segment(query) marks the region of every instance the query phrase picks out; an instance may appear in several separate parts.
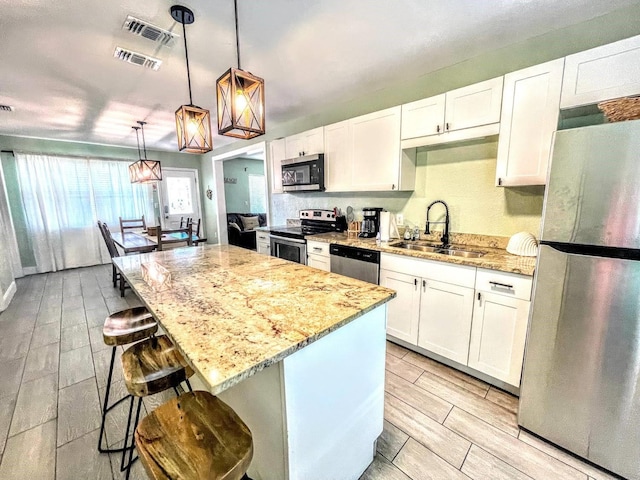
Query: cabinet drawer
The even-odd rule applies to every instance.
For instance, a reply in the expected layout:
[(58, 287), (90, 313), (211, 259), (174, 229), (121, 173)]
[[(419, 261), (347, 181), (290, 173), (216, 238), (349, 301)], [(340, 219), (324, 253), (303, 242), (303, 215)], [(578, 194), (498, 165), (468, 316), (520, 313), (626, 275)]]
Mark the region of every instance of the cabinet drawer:
[(329, 248), (330, 244), (328, 243), (312, 241), (307, 241), (307, 250), (308, 254), (311, 254), (319, 256), (329, 257)]
[(478, 269), (476, 280), (476, 290), (489, 292), (529, 301), (531, 297), (532, 281), (532, 277), (522, 275), (483, 269)]
[(269, 232), (265, 231), (256, 231), (256, 239), (259, 243), (260, 241), (268, 243), (270, 242), (269, 236)]
[(452, 264), (444, 262), (418, 259), (410, 257), (391, 254), (381, 254), (381, 269), (385, 269), (413, 276), (466, 287), (473, 288), (475, 283), (476, 267)]

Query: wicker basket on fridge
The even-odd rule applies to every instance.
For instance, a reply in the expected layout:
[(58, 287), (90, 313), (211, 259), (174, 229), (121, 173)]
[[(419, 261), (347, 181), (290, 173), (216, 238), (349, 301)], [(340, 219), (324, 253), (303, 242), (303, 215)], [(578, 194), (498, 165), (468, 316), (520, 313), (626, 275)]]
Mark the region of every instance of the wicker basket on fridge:
[(622, 121), (640, 119), (640, 97), (628, 97), (624, 98), (621, 98), (598, 103), (598, 107), (604, 114), (610, 122), (618, 122)]

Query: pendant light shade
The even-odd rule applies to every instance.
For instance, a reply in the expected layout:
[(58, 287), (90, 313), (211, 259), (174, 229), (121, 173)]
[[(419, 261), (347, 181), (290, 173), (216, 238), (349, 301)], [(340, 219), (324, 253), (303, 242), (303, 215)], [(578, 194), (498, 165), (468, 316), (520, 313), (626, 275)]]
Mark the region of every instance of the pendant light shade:
[(264, 101), (264, 80), (240, 69), (231, 68), (217, 80), (217, 95), (218, 129), (219, 134), (238, 138), (249, 139), (265, 134)]
[[(146, 147), (146, 143), (144, 133), (144, 126), (147, 122), (138, 121), (139, 127), (131, 127), (136, 130), (136, 134), (138, 139), (138, 144), (139, 160), (129, 166), (129, 174), (131, 183), (146, 183), (163, 180), (162, 179), (161, 161), (150, 160), (147, 158)], [(141, 128), (142, 132), (144, 153), (145, 158), (141, 159), (138, 134), (138, 132)]]
[(222, 135), (245, 139), (253, 138), (265, 134), (265, 115), (264, 80), (240, 68), (240, 55), (238, 29), (238, 17), (237, 0), (234, 0), (237, 63), (239, 68), (231, 68), (220, 77), (216, 83), (218, 129), (218, 133)]
[(212, 138), (211, 131), (210, 112), (193, 104), (190, 75), (186, 31), (185, 25), (194, 23), (195, 18), (193, 12), (186, 7), (179, 5), (173, 5), (170, 10), (171, 15), (174, 20), (182, 24), (185, 52), (189, 93), (189, 105), (183, 105), (176, 110), (176, 130), (177, 134), (179, 151), (184, 151), (188, 153), (195, 153), (199, 154), (208, 152), (212, 150)]

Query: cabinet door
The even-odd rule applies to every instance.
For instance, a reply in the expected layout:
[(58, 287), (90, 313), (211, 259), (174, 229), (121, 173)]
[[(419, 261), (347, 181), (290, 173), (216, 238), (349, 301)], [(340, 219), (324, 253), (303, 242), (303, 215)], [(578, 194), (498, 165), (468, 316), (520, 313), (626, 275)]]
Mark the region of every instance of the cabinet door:
[(391, 108), (352, 119), (352, 140), (353, 166), (352, 191), (397, 190), (399, 186), (400, 150), (400, 130), (401, 106)]
[(304, 139), (303, 144), (303, 150), (305, 155), (315, 154), (320, 153), (324, 153), (324, 127), (320, 127), (303, 132)]
[(568, 108), (592, 104), (609, 99), (640, 94), (640, 35), (578, 53), (566, 57), (560, 108)]
[(401, 112), (402, 117), (401, 136), (402, 140), (432, 135), (442, 134), (444, 128), (445, 94), (435, 96), (403, 105)]
[(488, 292), (480, 291), (476, 299), (473, 315), (473, 323), (469, 354), (468, 366), (519, 388), (522, 367), (530, 302)]
[(330, 272), (330, 258), (324, 256), (313, 254), (308, 254), (307, 261), (307, 265), (310, 267), (316, 268), (323, 271)]
[(473, 289), (422, 278), (419, 323), (418, 346), (464, 365), (467, 364), (473, 307)]
[(272, 193), (283, 193), (281, 161), (286, 158), (285, 145), (285, 138), (271, 141), (269, 147), (271, 170), (271, 189)]
[(387, 316), (387, 333), (392, 336), (410, 343), (414, 345), (417, 344), (418, 335), (419, 305), (420, 292), (419, 287), (419, 281), (416, 277), (392, 271), (380, 269), (380, 285), (397, 291), (397, 296), (388, 303)]
[(266, 255), (270, 255), (270, 243), (268, 242), (262, 242), (258, 241), (256, 245), (257, 247), (257, 253)]
[(451, 91), (446, 93), (445, 110), (445, 131), (457, 130), (485, 125), (499, 122), (501, 105), (503, 82), (503, 77), (489, 80)]
[(505, 81), (497, 159), (496, 184), (503, 186), (542, 185), (546, 183), (547, 171), (554, 133), (557, 128), (564, 59), (559, 59), (505, 75)]
[(326, 191), (350, 191), (353, 171), (352, 164), (351, 121), (348, 120), (329, 125), (324, 128), (325, 180)]
[(295, 158), (303, 155), (305, 139), (304, 132), (303, 133), (290, 136), (285, 138), (285, 159)]

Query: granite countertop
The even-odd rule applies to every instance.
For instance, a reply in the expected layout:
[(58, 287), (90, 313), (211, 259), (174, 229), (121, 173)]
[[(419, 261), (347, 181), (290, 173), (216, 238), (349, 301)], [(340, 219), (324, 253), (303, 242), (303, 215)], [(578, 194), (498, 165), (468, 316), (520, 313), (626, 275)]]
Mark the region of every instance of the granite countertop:
[[(388, 242), (382, 242), (377, 246), (375, 239), (368, 239), (348, 236), (346, 233), (333, 232), (329, 233), (307, 236), (307, 240), (364, 248), (381, 252), (439, 261), (525, 275), (532, 276), (535, 269), (536, 257), (524, 257), (510, 254), (505, 250), (506, 242), (505, 237), (492, 237), (479, 235), (461, 234), (451, 234), (452, 244), (461, 248), (485, 253), (482, 257), (474, 258), (455, 257), (436, 253), (404, 249), (390, 246), (395, 243), (401, 242), (401, 239), (393, 239)], [(436, 237), (430, 238), (422, 238), (420, 239), (436, 241)]]
[[(261, 255), (242, 248), (226, 245), (205, 245), (115, 258), (114, 263), (184, 355), (189, 363), (216, 394), (269, 366), (390, 300), (396, 295), (393, 290), (339, 275), (324, 272), (274, 257)], [(142, 265), (160, 264), (172, 278), (164, 287), (153, 280), (143, 280)]]

